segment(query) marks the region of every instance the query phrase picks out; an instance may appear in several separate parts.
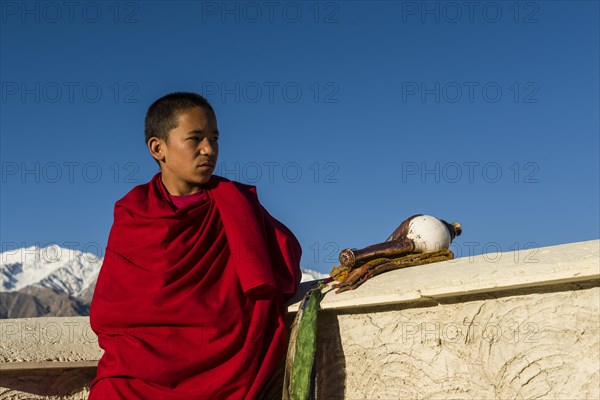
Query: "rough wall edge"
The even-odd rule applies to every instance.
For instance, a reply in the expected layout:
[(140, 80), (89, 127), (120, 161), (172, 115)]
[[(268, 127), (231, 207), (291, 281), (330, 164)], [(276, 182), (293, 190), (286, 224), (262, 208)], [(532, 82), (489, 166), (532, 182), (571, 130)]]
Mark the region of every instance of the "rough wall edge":
[[(453, 264), (454, 271), (462, 282), (457, 283), (450, 281), (431, 283), (429, 277), (434, 281), (439, 268), (445, 268), (449, 261), (421, 266), (418, 270), (403, 269), (389, 272), (376, 277), (367, 282), (356, 291), (349, 291), (337, 295), (328, 290), (321, 304), (322, 309), (336, 310), (410, 302), (424, 298), (439, 298), (523, 288), (594, 280), (600, 278), (600, 240), (589, 240), (589, 241), (577, 242), (544, 247), (538, 249), (540, 259), (530, 271), (518, 262), (506, 262), (495, 264), (493, 274), (487, 267), (484, 255), (476, 256), (471, 260), (464, 258), (456, 259), (457, 264)], [(296, 312), (302, 297), (310, 288), (315, 287), (316, 281), (302, 283), (297, 294), (288, 307), (288, 312)], [(387, 282), (396, 279), (400, 281), (406, 277), (409, 283), (402, 288), (390, 286)], [(505, 260), (514, 260), (516, 251), (502, 253)], [(421, 288), (417, 281), (430, 282), (429, 288)], [(506, 271), (498, 275), (496, 271)], [(388, 276), (387, 281), (383, 277)]]
[[(374, 296), (357, 299), (322, 304), (321, 309), (328, 310), (346, 310), (356, 308), (361, 308), (371, 306), (378, 306), (405, 303), (417, 301), (423, 299), (438, 299), (485, 293), (508, 291), (508, 290), (548, 286), (560, 284), (585, 282), (599, 280), (600, 283), (600, 274), (595, 275), (581, 276), (551, 280), (541, 282), (537, 281), (527, 282), (522, 284), (502, 285), (471, 290), (462, 290), (448, 291), (437, 293), (430, 293), (418, 291), (410, 292), (402, 295), (394, 294), (389, 294), (378, 296)], [(294, 305), (294, 309), (290, 310), (293, 306), (288, 307), (288, 311), (297, 312), (297, 305)]]
[(93, 368), (97, 367), (98, 361), (88, 361), (58, 362), (54, 361), (40, 362), (29, 361), (25, 362), (16, 362), (0, 363), (0, 372), (14, 371), (19, 370), (33, 370), (56, 369), (64, 369), (87, 368)]

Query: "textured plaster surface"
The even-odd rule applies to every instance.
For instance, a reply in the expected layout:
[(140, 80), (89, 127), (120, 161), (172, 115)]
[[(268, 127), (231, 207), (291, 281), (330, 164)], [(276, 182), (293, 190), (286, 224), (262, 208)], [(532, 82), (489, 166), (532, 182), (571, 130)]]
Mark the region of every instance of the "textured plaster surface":
[(531, 292), (521, 289), (505, 294), (492, 293), (464, 298), (454, 298), (444, 302), (433, 301), (342, 312), (323, 311), (319, 322), (318, 381), (319, 398), (334, 399), (600, 399), (600, 292), (597, 281), (585, 284), (562, 284), (555, 287), (540, 288), (540, 292)]
[(39, 318), (27, 318), (9, 319), (0, 321), (0, 370), (8, 368), (27, 367), (45, 364), (49, 366), (57, 363), (82, 362), (90, 362), (92, 367), (99, 359), (103, 351), (98, 346), (97, 337), (89, 325), (89, 317), (41, 317)]
[(96, 374), (96, 366), (102, 352), (97, 343), (97, 337), (90, 327), (88, 317), (58, 317), (56, 318), (30, 318), (1, 320), (0, 325), (0, 399), (67, 399), (78, 400), (87, 399), (89, 391), (89, 384)]

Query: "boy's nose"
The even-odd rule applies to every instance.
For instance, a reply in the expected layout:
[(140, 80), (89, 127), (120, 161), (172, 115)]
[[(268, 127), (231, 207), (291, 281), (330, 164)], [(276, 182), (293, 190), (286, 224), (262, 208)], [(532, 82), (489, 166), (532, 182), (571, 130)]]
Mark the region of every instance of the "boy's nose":
[(200, 153), (204, 155), (212, 155), (215, 153), (215, 149), (211, 142), (209, 140), (205, 139), (201, 141), (200, 149)]

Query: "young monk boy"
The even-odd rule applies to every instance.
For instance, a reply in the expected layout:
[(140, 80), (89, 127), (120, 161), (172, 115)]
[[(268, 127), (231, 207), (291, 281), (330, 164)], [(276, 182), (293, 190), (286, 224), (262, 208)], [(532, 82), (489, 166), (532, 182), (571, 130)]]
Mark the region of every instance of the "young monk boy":
[(284, 358), (287, 345), (287, 331), (284, 324), (285, 302), (295, 294), (301, 274), (299, 263), (302, 249), (292, 232), (268, 213), (259, 202), (255, 187), (228, 180), (213, 174), (218, 155), (219, 132), (214, 110), (202, 96), (192, 93), (173, 93), (160, 98), (149, 107), (145, 122), (145, 139), (150, 153), (160, 166), (160, 171), (147, 183), (134, 188), (115, 204), (113, 224), (91, 305), (90, 322), (104, 353), (98, 364), (97, 374), (90, 387), (89, 399), (165, 399), (254, 399)]

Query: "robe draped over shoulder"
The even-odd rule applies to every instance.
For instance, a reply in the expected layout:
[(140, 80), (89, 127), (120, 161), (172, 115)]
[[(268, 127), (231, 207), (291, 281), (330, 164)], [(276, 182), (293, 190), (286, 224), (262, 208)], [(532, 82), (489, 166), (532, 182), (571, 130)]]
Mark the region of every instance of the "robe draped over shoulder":
[(255, 187), (246, 185), (213, 175), (205, 187), (205, 200), (178, 208), (173, 205), (158, 173), (147, 183), (134, 188), (115, 204), (114, 219), (90, 308), (90, 324), (104, 353), (98, 364), (97, 374), (90, 386), (89, 399), (162, 399), (166, 400), (199, 399), (253, 399), (283, 360), (287, 345), (287, 330), (284, 322), (285, 302), (294, 295), (301, 275), (300, 266), (301, 247), (292, 232), (269, 214), (259, 202)]

